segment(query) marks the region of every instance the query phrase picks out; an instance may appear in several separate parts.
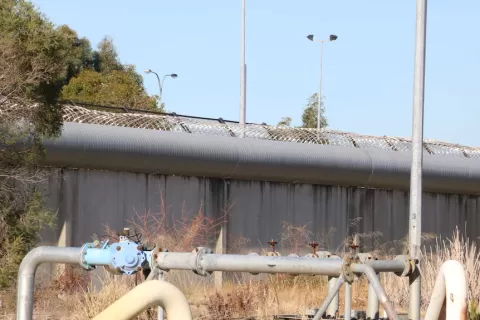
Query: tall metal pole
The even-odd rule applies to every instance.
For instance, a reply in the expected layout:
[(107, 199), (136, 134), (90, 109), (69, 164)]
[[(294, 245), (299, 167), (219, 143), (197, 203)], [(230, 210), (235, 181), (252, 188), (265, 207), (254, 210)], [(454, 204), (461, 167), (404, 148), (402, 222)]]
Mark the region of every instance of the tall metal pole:
[[(425, 74), (426, 31), (427, 11), (427, 0), (416, 0), (416, 35), (415, 50), (414, 83), (413, 118), (412, 135), (412, 159), (411, 174), (410, 197), (409, 234), (409, 245), (411, 258), (420, 260), (421, 251), (421, 236), (422, 228), (421, 224), (422, 212), (422, 185), (423, 151), (424, 96)], [(421, 281), (419, 272), (418, 271), (410, 277), (409, 320), (420, 320), (421, 288)]]
[(320, 50), (320, 71), (319, 88), (318, 97), (317, 120), (317, 128), (319, 134), (321, 127), (321, 113), (322, 93), (322, 83), (323, 55), (323, 51), (324, 41), (321, 41)]
[(245, 1), (247, 0), (242, 0), (242, 23), (241, 30), (242, 28), (241, 35), (241, 68), (240, 87), (241, 91), (240, 96), (240, 117), (239, 122), (242, 128), (242, 138), (244, 135), (246, 120), (246, 75), (245, 52)]

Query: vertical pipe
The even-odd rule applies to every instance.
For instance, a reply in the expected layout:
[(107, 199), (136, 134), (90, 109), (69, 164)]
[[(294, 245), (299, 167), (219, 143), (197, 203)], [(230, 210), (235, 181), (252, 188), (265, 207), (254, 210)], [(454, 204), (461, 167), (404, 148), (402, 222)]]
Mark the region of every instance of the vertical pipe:
[[(339, 297), (338, 293), (337, 293), (332, 300), (332, 301), (328, 306), (327, 310), (326, 311), (326, 315), (331, 317), (335, 316), (339, 308)], [(337, 282), (338, 277), (328, 277), (328, 290), (329, 294), (335, 287)], [(331, 259), (340, 259), (340, 257), (336, 256), (331, 256), (330, 260)]]
[(334, 298), (334, 297), (338, 297), (338, 293), (340, 289), (344, 282), (344, 280), (343, 276), (340, 276), (336, 282), (334, 287), (329, 292), (326, 298), (315, 315), (313, 319), (314, 320), (321, 320), (331, 302)]
[(241, 136), (244, 137), (245, 126), (246, 120), (246, 75), (245, 52), (245, 1), (247, 0), (242, 0), (242, 9), (241, 40), (241, 70), (240, 85), (241, 89), (240, 100), (240, 118), (239, 122), (242, 128), (242, 132)]
[[(158, 306), (157, 309), (157, 320), (164, 320), (164, 309), (160, 306)], [(162, 271), (160, 271), (158, 275), (158, 280), (163, 281), (164, 281), (164, 272)]]
[(344, 318), (346, 320), (351, 320), (351, 316), (352, 300), (352, 288), (351, 284), (347, 282), (346, 284), (345, 282), (345, 299)]
[[(422, 212), (422, 177), (423, 155), (424, 90), (425, 80), (425, 63), (427, 0), (416, 0), (416, 30), (415, 53), (414, 78), (413, 126), (412, 131), (412, 161), (411, 174), (410, 197), (409, 236), (410, 254), (413, 259), (420, 259), (421, 234), (422, 230), (421, 222)], [(421, 281), (419, 272), (415, 272), (410, 278), (409, 320), (420, 320)]]
[(34, 291), (35, 273), (38, 266), (43, 263), (55, 263), (76, 264), (80, 264), (82, 253), (81, 248), (63, 247), (51, 247), (46, 246), (42, 247), (38, 247), (30, 251), (23, 259), (20, 265), (18, 274), (17, 295), (17, 307), (16, 320), (32, 320), (33, 316), (34, 298)]
[[(369, 282), (368, 289), (368, 304), (367, 313), (366, 315), (367, 319), (375, 319), (375, 320), (379, 318), (379, 301), (372, 284), (370, 283)], [(378, 278), (378, 273), (377, 276)]]

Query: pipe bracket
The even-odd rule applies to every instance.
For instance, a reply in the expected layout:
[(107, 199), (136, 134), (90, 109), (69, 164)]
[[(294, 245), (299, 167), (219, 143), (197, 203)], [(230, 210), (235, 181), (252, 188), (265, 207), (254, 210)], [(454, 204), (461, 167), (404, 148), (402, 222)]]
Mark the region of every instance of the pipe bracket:
[(417, 267), (417, 261), (406, 255), (400, 255), (394, 258), (396, 260), (400, 260), (404, 261), (405, 265), (404, 270), (401, 272), (395, 272), (396, 276), (403, 277), (408, 276), (414, 273)]
[(355, 276), (356, 277), (354, 273), (351, 269), (351, 265), (355, 263), (359, 263), (359, 257), (355, 254), (356, 255), (350, 254), (346, 254), (343, 260), (342, 267), (342, 274), (346, 282), (351, 283), (355, 280)]

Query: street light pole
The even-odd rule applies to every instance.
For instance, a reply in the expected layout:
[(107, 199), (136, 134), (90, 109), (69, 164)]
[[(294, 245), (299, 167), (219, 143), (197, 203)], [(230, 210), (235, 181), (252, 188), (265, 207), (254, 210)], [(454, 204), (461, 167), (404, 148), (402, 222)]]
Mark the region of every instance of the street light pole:
[(311, 41), (320, 43), (320, 71), (319, 88), (317, 100), (318, 105), (317, 110), (317, 127), (318, 133), (320, 133), (321, 125), (321, 116), (322, 96), (322, 90), (323, 58), (323, 47), (325, 42), (331, 42), (336, 41), (338, 37), (335, 35), (330, 35), (328, 40), (314, 40), (314, 35), (308, 35), (307, 38)]
[(240, 88), (240, 117), (239, 122), (242, 128), (242, 138), (245, 134), (246, 116), (246, 74), (245, 51), (245, 4), (246, 0), (242, 0), (242, 7), (241, 40), (241, 65)]
[[(416, 0), (416, 25), (415, 48), (414, 73), (414, 88), (413, 111), (412, 138), (412, 158), (410, 188), (409, 236), (410, 257), (418, 262), (421, 256), (422, 210), (422, 182), (423, 160), (423, 136), (424, 114), (424, 103), (426, 36), (427, 10), (427, 0)], [(416, 320), (420, 320), (421, 290), (421, 278), (417, 267), (415, 273), (410, 276), (409, 283), (410, 283), (409, 294), (410, 298), (409, 305), (409, 319)]]
[(150, 69), (146, 69), (144, 72), (147, 74), (154, 73), (157, 78), (159, 89), (159, 101), (160, 109), (162, 106), (162, 102), (163, 88), (163, 84), (165, 80), (165, 78), (170, 77), (174, 79), (178, 77), (178, 75), (176, 74), (170, 74), (164, 75), (163, 79), (161, 81), (158, 74)]

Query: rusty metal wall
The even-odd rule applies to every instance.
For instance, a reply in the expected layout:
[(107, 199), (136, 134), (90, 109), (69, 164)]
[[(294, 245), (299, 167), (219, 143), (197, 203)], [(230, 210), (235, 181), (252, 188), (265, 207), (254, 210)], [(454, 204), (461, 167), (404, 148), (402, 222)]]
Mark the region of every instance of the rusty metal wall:
[[(47, 205), (59, 213), (58, 228), (53, 232), (46, 232), (43, 236), (43, 243), (57, 244), (63, 231), (67, 230), (64, 244), (76, 246), (91, 240), (93, 234), (102, 235), (106, 225), (119, 230), (137, 213), (142, 214), (146, 212), (157, 213), (162, 211), (162, 198), (168, 215), (172, 220), (195, 215), (201, 208), (207, 217), (216, 218), (228, 212), (227, 245), (232, 245), (239, 236), (249, 238), (249, 243), (243, 248), (266, 247), (266, 241), (272, 238), (281, 240), (283, 222), (304, 225), (312, 232), (311, 240), (321, 241), (325, 233), (330, 233), (331, 237), (324, 249), (336, 250), (348, 233), (355, 232), (368, 233), (379, 230), (384, 236), (375, 243), (370, 239), (365, 240), (366, 246), (402, 239), (408, 231), (408, 193), (402, 191), (270, 182), (230, 180), (91, 170), (65, 170), (55, 169), (43, 187), (43, 192)], [(426, 193), (424, 197), (423, 231), (449, 237), (456, 226), (473, 240), (478, 238), (480, 231), (480, 196)], [(285, 243), (280, 249), (290, 251)]]

